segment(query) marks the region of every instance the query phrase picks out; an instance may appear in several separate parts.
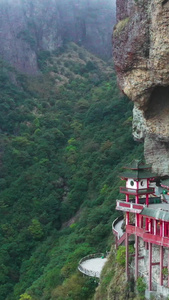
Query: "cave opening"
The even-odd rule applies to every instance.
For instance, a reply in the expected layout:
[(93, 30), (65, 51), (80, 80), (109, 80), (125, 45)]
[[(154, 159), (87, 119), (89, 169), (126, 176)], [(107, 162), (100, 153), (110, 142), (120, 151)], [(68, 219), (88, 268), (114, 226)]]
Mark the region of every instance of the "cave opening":
[(169, 1), (167, 0), (163, 0), (162, 5), (163, 6)]
[(161, 86), (156, 86), (152, 92), (152, 93), (149, 100), (147, 109), (145, 112), (145, 116), (147, 120), (155, 118), (157, 120), (155, 121), (163, 122), (163, 120), (168, 121), (169, 124), (169, 86), (165, 87)]

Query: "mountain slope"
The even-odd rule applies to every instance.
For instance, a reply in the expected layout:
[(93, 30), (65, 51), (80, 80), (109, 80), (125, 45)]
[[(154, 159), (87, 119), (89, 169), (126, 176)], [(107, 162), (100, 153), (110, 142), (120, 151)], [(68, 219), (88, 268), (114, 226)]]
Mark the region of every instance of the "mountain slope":
[[(0, 120), (0, 147), (1, 151), (0, 170), (0, 258), (1, 262), (0, 277), (0, 299), (7, 300), (29, 299), (54, 300), (83, 300), (91, 299), (97, 283), (93, 280), (81, 276), (77, 271), (78, 261), (87, 254), (110, 249), (112, 242), (111, 224), (117, 215), (115, 211), (115, 200), (119, 195), (118, 189), (120, 182), (118, 175), (121, 167), (133, 158), (142, 156), (142, 145), (136, 145), (131, 136), (131, 116), (132, 104), (125, 98), (120, 96), (117, 88), (113, 68), (75, 44), (70, 44), (63, 52), (57, 55), (47, 55), (43, 52), (38, 61), (43, 73), (36, 77), (23, 76), (1, 61)], [(10, 78), (15, 77), (16, 83), (11, 83)]]

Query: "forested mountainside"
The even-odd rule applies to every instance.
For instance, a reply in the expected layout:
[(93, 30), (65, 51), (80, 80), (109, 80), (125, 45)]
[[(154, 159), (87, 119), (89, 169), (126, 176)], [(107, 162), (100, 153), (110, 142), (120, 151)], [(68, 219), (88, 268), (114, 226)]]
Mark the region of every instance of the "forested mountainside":
[(112, 45), (111, 43), (112, 29), (115, 22), (115, 0), (59, 0), (0, 0), (0, 55), (18, 69), (23, 72), (29, 74), (35, 74), (39, 72), (38, 63), (37, 61), (42, 51), (56, 51), (62, 47), (68, 42), (75, 42), (102, 58), (109, 59), (112, 55)]
[(92, 299), (97, 284), (95, 280), (82, 276), (77, 270), (78, 261), (84, 256), (90, 253), (109, 251), (113, 242), (111, 227), (112, 222), (117, 216), (115, 209), (115, 201), (119, 194), (120, 181), (118, 174), (122, 166), (136, 157), (141, 159), (142, 153), (142, 145), (134, 142), (131, 135), (132, 103), (125, 97), (120, 96), (117, 86), (113, 67), (102, 61), (75, 44), (68, 44), (61, 53), (56, 55), (43, 52), (38, 62), (42, 72), (38, 77), (32, 77), (21, 74), (1, 60), (0, 75), (0, 246), (0, 299), (5, 300), (56, 300), (87, 300)]

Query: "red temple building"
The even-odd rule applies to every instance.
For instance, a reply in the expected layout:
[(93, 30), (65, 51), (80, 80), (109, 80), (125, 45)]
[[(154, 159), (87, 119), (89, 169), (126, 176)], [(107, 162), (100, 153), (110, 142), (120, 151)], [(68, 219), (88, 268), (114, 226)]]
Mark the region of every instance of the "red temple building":
[[(130, 166), (126, 167), (124, 173), (121, 174), (121, 179), (126, 181), (126, 187), (120, 187), (120, 192), (125, 195), (125, 200), (117, 200), (116, 209), (124, 213), (123, 224), (125, 221), (125, 232), (119, 234), (119, 225), (122, 224), (122, 217), (115, 220), (113, 224), (113, 231), (116, 237), (116, 247), (125, 242), (126, 252), (126, 274), (127, 280), (134, 275), (136, 281), (140, 276), (144, 277), (147, 284), (147, 291), (150, 295), (152, 290), (153, 291), (164, 296), (169, 296), (169, 235), (169, 204), (161, 200), (161, 197), (156, 197), (154, 188), (152, 182), (154, 182), (156, 175), (150, 172), (150, 166), (144, 165), (139, 161), (134, 161)], [(133, 256), (134, 260), (132, 266), (129, 251), (129, 245), (131, 241), (134, 237), (134, 243), (135, 253)]]

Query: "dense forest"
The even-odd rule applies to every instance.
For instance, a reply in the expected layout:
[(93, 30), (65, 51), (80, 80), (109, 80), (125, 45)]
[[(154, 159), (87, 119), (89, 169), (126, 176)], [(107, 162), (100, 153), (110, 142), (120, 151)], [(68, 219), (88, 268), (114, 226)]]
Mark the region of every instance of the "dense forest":
[(78, 261), (84, 256), (90, 253), (109, 251), (113, 242), (113, 236), (111, 230), (111, 224), (118, 214), (115, 210), (115, 201), (119, 194), (120, 181), (118, 174), (123, 166), (134, 158), (142, 158), (142, 145), (134, 142), (131, 135), (132, 109), (132, 103), (125, 97), (119, 94), (112, 62), (104, 62), (75, 44), (70, 44), (52, 54), (47, 51), (40, 52), (38, 56), (38, 63), (41, 71), (37, 77), (31, 77), (21, 74), (4, 62), (0, 61), (0, 299), (5, 300), (89, 300), (93, 299), (95, 289), (98, 284), (96, 280), (82, 276), (77, 270)]

